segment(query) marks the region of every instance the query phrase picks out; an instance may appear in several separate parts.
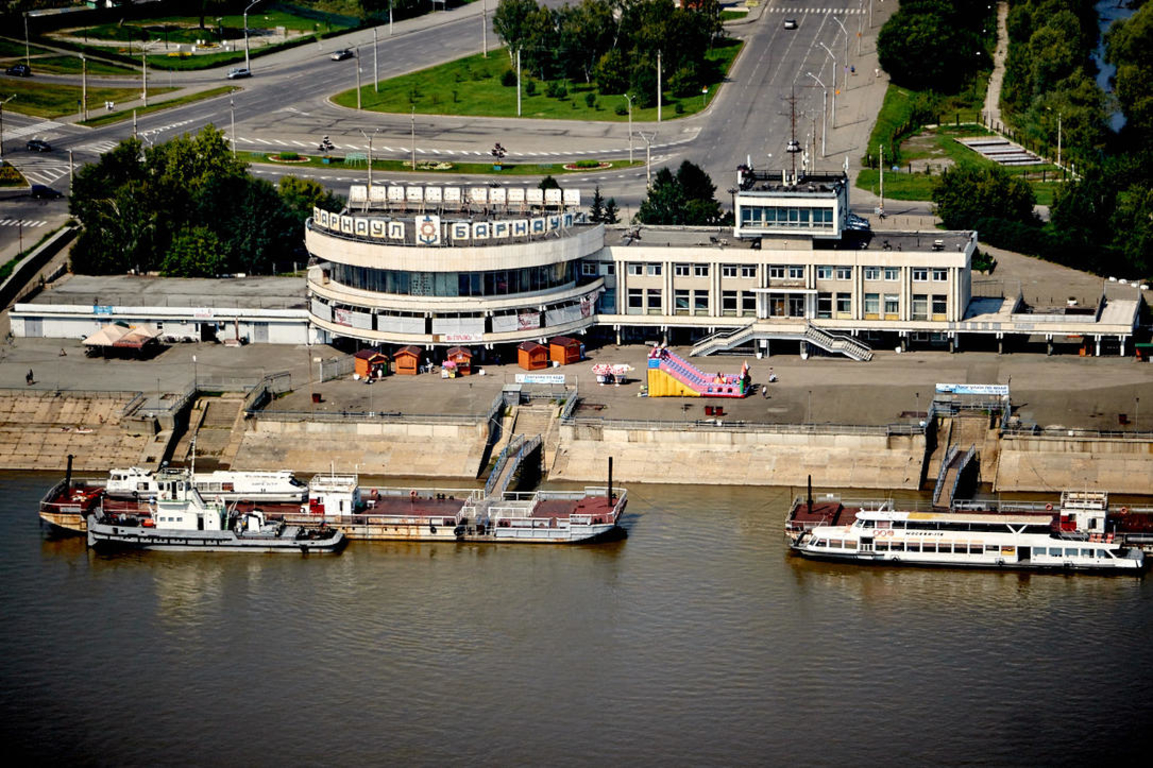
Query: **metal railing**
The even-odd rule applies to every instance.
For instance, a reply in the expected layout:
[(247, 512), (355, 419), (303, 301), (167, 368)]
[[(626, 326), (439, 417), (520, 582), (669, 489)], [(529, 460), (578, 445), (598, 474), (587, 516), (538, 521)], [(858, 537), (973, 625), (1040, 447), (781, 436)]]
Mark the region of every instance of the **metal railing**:
[(705, 420), (683, 421), (610, 419), (604, 417), (576, 416), (566, 420), (567, 424), (578, 427), (671, 431), (693, 430), (762, 432), (780, 434), (792, 434), (801, 433), (819, 435), (865, 435), (888, 436), (922, 434), (924, 429), (918, 425), (895, 424), (871, 426), (866, 425), (773, 423), (723, 420)]
[(959, 449), (956, 445), (950, 445), (947, 449), (946, 454), (940, 466), (934, 487), (933, 502), (935, 505), (940, 497), (943, 484), (952, 460), (956, 455)]
[(485, 416), (476, 414), (431, 414), (373, 411), (267, 411), (256, 409), (246, 409), (247, 415), (270, 421), (300, 422), (307, 421), (330, 423), (359, 422), (371, 421), (392, 423), (473, 426), (483, 423)]
[(1029, 427), (1003, 427), (1002, 432), (1002, 437), (1039, 437), (1047, 439), (1104, 439), (1149, 442), (1153, 442), (1153, 431), (1144, 431), (1100, 430), (1077, 428), (1053, 427), (1042, 427), (1034, 425)]

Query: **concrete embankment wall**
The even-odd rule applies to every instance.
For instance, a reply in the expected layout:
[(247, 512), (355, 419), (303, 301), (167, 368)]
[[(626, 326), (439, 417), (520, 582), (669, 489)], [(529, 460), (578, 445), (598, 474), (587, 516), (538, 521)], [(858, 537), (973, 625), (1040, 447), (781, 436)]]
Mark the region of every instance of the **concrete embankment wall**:
[(75, 455), (74, 468), (79, 471), (103, 474), (112, 466), (129, 466), (139, 463), (143, 452), (154, 436), (154, 425), (150, 422), (123, 420), (123, 411), (133, 398), (133, 394), (112, 392), (81, 394), (30, 391), (18, 394), (0, 394), (0, 467), (7, 469), (43, 470), (64, 470), (69, 453)]
[(487, 434), (485, 424), (432, 424), (377, 422), (307, 422), (296, 420), (279, 420), (273, 414), (260, 416), (250, 423), (233, 464), (234, 469), (290, 469), (301, 473), (329, 471), (332, 466), (339, 473), (357, 471), (361, 474), (432, 477), (476, 477)]
[(994, 490), (1052, 492), (1066, 489), (1107, 491), (1115, 493), (1153, 495), (1153, 442), (1146, 440), (1097, 437), (1042, 435), (1003, 436), (1000, 442), (1000, 453), (994, 481)]
[(607, 423), (602, 426), (562, 425), (559, 452), (550, 473), (550, 478), (588, 481), (604, 479), (607, 457), (614, 457), (614, 477), (622, 482), (664, 482), (701, 484), (758, 485), (804, 485), (809, 475), (822, 486), (869, 489), (916, 489), (924, 453), (924, 435), (891, 435), (869, 431), (837, 433), (794, 431), (756, 431), (721, 428), (711, 429), (616, 428)]

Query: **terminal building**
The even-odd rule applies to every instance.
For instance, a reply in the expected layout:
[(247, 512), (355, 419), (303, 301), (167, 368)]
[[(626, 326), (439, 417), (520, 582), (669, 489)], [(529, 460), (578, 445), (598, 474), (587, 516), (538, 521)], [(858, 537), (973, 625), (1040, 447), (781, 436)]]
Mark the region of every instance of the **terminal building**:
[[(352, 348), (422, 346), (436, 358), (452, 346), (467, 345), (485, 355), (512, 357), (517, 343), (575, 336), (616, 343), (657, 342), (689, 346), (696, 355), (730, 352), (770, 354), (831, 354), (867, 361), (875, 348), (927, 348), (1055, 351), (1056, 346), (1075, 345), (1083, 354), (1130, 353), (1143, 299), (1138, 286), (1117, 287), (1085, 301), (1048, 307), (1028, 306), (1018, 287), (972, 279), (977, 232), (872, 230), (849, 210), (849, 179), (845, 173), (767, 173), (741, 167), (732, 190), (733, 225), (726, 227), (607, 226), (587, 220), (578, 190), (546, 190), (506, 187), (352, 186), (346, 210), (336, 214), (317, 208), (303, 233), (310, 260), (306, 280), (294, 282), (298, 304), (280, 309), (207, 306), (157, 309), (155, 319), (190, 337), (231, 332), (247, 341), (277, 343), (329, 342)], [(116, 305), (61, 306), (48, 293), (12, 312), (14, 334), (50, 336), (87, 334), (125, 313)], [(132, 319), (149, 323), (147, 306), (132, 306)], [(223, 281), (220, 296), (240, 281)]]

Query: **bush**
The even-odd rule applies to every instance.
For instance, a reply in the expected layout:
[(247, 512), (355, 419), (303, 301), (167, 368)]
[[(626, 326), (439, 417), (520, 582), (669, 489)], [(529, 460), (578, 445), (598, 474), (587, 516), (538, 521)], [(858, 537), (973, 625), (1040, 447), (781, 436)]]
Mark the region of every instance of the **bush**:
[(559, 81), (549, 81), (545, 88), (545, 95), (550, 98), (562, 99), (566, 98), (568, 94), (567, 89), (563, 83)]
[(501, 76), (501, 85), (505, 87), (515, 87), (517, 83), (517, 75), (513, 70), (509, 69), (504, 72)]
[(299, 160), (300, 158), (299, 154), (295, 152), (281, 152), (277, 154), (280, 160), (291, 161)]
[(618, 104), (614, 110), (615, 114), (619, 116), (624, 116), (628, 114), (628, 109), (627, 104)]
[(523, 80), (523, 88), (526, 95), (531, 96), (535, 95), (536, 91), (536, 86), (535, 81), (530, 78)]
[(685, 108), (683, 103), (678, 101), (675, 104), (674, 110), (675, 114), (680, 115), (685, 112)]
[[(588, 107), (592, 108), (595, 106), (597, 98), (595, 92), (590, 92), (585, 95), (585, 102)], [(622, 114), (619, 111), (618, 114)]]

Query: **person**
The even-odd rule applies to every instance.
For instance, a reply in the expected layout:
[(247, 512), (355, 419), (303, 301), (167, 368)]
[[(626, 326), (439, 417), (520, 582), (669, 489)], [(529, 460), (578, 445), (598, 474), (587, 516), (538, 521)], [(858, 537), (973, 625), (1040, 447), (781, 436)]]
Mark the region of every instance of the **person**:
[(61, 348), (59, 354), (59, 356), (66, 356), (67, 353), (66, 352), (64, 348)]
[(33, 370), (30, 368), (26, 376), (26, 383), (29, 385), (33, 384), (34, 378)]
[(770, 369), (768, 379), (769, 383), (774, 383), (778, 381), (778, 378), (771, 367)]
[(763, 385), (762, 385), (761, 389), (762, 393), (764, 399), (769, 399), (769, 395), (767, 386)]

